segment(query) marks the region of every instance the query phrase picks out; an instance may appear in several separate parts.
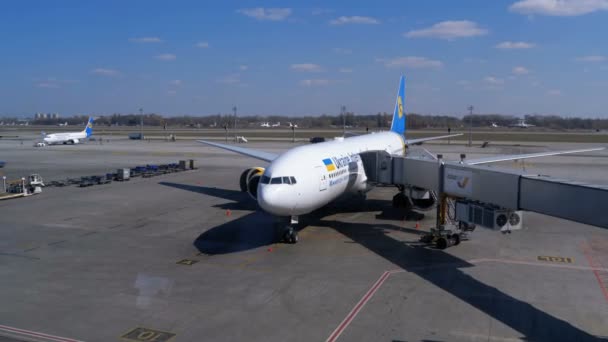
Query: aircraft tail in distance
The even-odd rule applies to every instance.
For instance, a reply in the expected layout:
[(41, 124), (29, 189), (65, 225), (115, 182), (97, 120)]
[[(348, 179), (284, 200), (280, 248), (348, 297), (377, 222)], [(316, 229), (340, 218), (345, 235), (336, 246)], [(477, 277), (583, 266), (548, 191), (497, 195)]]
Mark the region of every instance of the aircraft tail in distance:
[(405, 77), (401, 75), (397, 96), (394, 113), (392, 118), (391, 131), (395, 132), (404, 136), (405, 136), (406, 124), (405, 99)]

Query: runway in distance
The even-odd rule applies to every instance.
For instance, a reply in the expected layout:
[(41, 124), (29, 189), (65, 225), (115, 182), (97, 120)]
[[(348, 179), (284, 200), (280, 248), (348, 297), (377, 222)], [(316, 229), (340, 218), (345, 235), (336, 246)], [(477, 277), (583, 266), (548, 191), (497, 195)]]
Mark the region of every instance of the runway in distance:
[[(240, 187), (243, 192), (248, 192), (265, 212), (280, 217), (290, 218), (290, 222), (284, 226), (280, 236), (285, 242), (294, 243), (298, 241), (297, 230), (292, 226), (298, 223), (298, 216), (311, 213), (346, 194), (365, 194), (373, 188), (366, 176), (360, 154), (369, 151), (385, 151), (393, 155), (405, 155), (407, 145), (419, 144), (426, 141), (442, 139), (462, 135), (458, 134), (406, 140), (405, 79), (402, 75), (400, 82), (390, 131), (367, 134), (348, 138), (340, 137), (330, 141), (294, 147), (279, 155), (253, 149), (201, 140), (198, 142), (242, 154), (269, 163), (267, 167), (253, 167), (245, 170), (240, 177)], [(436, 195), (431, 191), (412, 187), (401, 190), (415, 209), (428, 210), (436, 205)], [(535, 153), (522, 155), (500, 156), (467, 160), (466, 163), (472, 165), (561, 154), (601, 150), (597, 149)]]
[(69, 132), (61, 133), (45, 134), (43, 131), (43, 140), (44, 144), (48, 145), (61, 144), (76, 144), (80, 143), (82, 139), (85, 139), (91, 136), (93, 131), (93, 124), (94, 118), (90, 117), (83, 131), (79, 132)]

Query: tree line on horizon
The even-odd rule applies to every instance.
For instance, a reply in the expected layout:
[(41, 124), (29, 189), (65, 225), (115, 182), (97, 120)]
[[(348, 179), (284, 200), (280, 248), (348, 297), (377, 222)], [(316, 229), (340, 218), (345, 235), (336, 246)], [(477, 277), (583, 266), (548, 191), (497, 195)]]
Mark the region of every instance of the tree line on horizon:
[[(236, 122), (237, 128), (257, 128), (263, 123), (275, 124), (280, 123), (282, 127), (289, 127), (288, 123), (298, 124), (298, 128), (340, 128), (344, 125), (350, 128), (367, 129), (372, 130), (389, 129), (392, 115), (385, 112), (368, 115), (360, 115), (348, 112), (344, 116), (339, 115), (301, 116), (297, 117), (276, 115), (266, 116), (238, 116)], [(517, 122), (520, 118), (512, 115), (494, 114), (475, 114), (471, 117), (467, 115), (461, 118), (445, 115), (422, 115), (414, 113), (408, 113), (406, 122), (408, 128), (415, 129), (459, 129), (468, 128), (471, 121), (473, 127), (490, 127), (494, 124), (500, 127), (506, 127)], [(144, 126), (150, 126), (180, 128), (234, 128), (234, 115), (228, 114), (221, 114), (201, 116), (163, 116), (159, 114), (143, 114), (143, 120)], [(525, 122), (539, 127), (560, 130), (572, 129), (601, 130), (608, 129), (608, 119), (593, 118), (563, 117), (555, 115), (524, 115)], [(118, 126), (139, 126), (142, 116), (138, 114), (113, 114), (95, 116), (95, 125)], [(81, 115), (54, 119), (39, 119), (31, 120), (30, 124), (41, 125), (55, 125), (66, 122), (70, 125), (77, 125), (84, 124), (89, 116)], [(3, 118), (2, 122), (10, 122), (12, 118)]]

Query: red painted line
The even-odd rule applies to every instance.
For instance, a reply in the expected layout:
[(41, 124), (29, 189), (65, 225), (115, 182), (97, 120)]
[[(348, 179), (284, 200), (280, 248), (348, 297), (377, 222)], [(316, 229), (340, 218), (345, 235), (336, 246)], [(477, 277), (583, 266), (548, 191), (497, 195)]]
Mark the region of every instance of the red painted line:
[(346, 317), (331, 334), (325, 342), (334, 342), (349, 325), (354, 319), (364, 306), (373, 296), (390, 275), (393, 272), (385, 271), (366, 293), (349, 313)]
[(48, 340), (60, 342), (83, 342), (81, 341), (62, 337), (31, 331), (12, 327), (3, 325), (0, 325), (0, 329), (17, 335), (23, 335), (32, 337), (41, 338)]
[[(602, 266), (602, 265), (593, 258), (591, 254), (590, 247), (587, 243), (583, 243), (582, 250), (583, 248), (583, 252), (587, 259), (589, 264), (592, 268), (594, 268), (593, 272), (604, 296), (606, 301), (608, 302), (608, 287), (606, 283), (605, 284), (597, 269), (601, 267)], [(597, 267), (599, 265), (600, 267)]]

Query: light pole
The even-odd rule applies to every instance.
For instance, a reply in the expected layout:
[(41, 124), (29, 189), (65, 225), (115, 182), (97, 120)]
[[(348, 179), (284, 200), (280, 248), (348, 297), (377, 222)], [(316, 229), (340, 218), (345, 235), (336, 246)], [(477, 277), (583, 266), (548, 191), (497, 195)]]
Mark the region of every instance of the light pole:
[(237, 125), (237, 107), (235, 106), (233, 107), (234, 119), (234, 126), (235, 142), (238, 142), (237, 137), (237, 129), (236, 131)]
[(4, 176), (2, 177), (3, 181), (3, 188), (5, 194), (7, 192), (6, 185), (6, 176)]
[(140, 115), (140, 139), (142, 140), (144, 139), (143, 134), (143, 108), (141, 108), (139, 109)]
[(344, 106), (341, 106), (341, 112), (343, 124), (343, 137), (345, 137), (346, 121), (345, 115), (346, 111), (346, 106), (342, 105)]
[(472, 105), (471, 104), (468, 108), (469, 112), (469, 147), (473, 146), (472, 145), (472, 122), (474, 106)]

